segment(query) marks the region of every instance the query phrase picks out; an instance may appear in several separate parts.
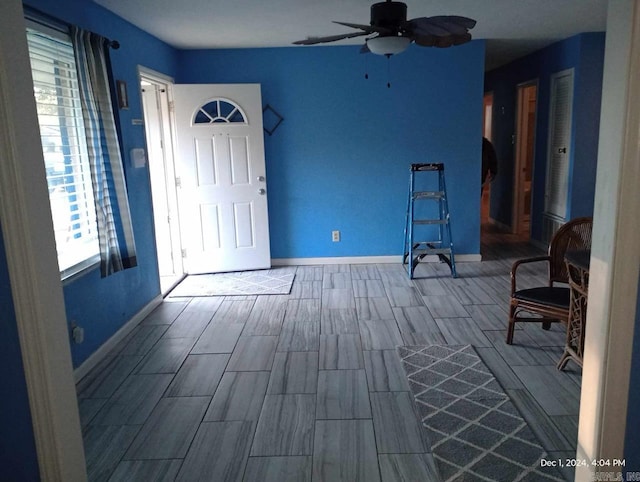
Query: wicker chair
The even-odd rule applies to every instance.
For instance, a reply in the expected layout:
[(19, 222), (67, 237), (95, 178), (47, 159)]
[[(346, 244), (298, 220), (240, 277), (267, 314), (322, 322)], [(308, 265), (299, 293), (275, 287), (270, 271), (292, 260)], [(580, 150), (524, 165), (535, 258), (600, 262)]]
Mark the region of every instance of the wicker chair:
[[(569, 315), (570, 291), (568, 285), (556, 286), (556, 283), (568, 283), (568, 276), (566, 264), (564, 258), (566, 252), (570, 250), (583, 250), (591, 248), (592, 217), (583, 217), (574, 219), (561, 226), (553, 237), (549, 246), (548, 255), (518, 260), (512, 265), (511, 274), (511, 293), (508, 328), (506, 343), (512, 344), (516, 322), (542, 322), (543, 328), (548, 330), (553, 322), (562, 322), (567, 323)], [(545, 261), (548, 265), (548, 282), (547, 286), (536, 287), (517, 290), (517, 270), (524, 264)], [(537, 317), (527, 316), (518, 316), (521, 312), (538, 315)]]

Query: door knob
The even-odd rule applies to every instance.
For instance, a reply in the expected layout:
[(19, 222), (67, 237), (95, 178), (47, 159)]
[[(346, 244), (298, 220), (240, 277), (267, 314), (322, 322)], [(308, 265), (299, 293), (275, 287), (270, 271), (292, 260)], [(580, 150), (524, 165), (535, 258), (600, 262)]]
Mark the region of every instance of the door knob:
[(260, 188), (258, 191), (259, 194), (261, 195), (265, 195), (266, 191), (264, 188)]

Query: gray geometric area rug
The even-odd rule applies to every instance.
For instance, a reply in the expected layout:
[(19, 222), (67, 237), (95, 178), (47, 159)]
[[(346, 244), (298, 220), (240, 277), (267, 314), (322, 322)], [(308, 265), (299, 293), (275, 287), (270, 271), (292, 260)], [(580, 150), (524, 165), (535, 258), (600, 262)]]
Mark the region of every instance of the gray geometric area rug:
[(226, 296), (252, 295), (289, 294), (295, 275), (289, 268), (275, 268), (265, 270), (195, 275), (189, 275), (168, 295), (172, 297)]
[(471, 346), (433, 345), (429, 346), (402, 346), (397, 348), (407, 375), (417, 411), (431, 443), (431, 448), (443, 481), (563, 481), (562, 476), (553, 467), (541, 467), (541, 460), (550, 458), (538, 442), (536, 437), (502, 388)]

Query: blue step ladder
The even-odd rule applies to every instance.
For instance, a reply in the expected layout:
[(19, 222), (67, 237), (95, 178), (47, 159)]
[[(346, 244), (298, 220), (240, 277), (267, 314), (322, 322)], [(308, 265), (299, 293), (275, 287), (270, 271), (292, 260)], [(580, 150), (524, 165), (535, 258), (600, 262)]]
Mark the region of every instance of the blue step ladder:
[[(413, 279), (416, 266), (426, 257), (430, 255), (437, 255), (441, 261), (447, 264), (451, 271), (452, 277), (457, 278), (453, 242), (451, 234), (451, 221), (448, 206), (443, 163), (424, 163), (411, 165), (410, 183), (404, 234), (404, 253), (403, 264), (406, 264), (410, 279)], [(426, 178), (428, 173), (438, 173), (437, 190), (416, 190), (418, 180), (416, 178), (416, 174), (423, 174), (421, 181), (430, 181)], [(433, 208), (429, 209), (421, 209), (422, 205), (435, 202), (437, 206), (436, 217), (416, 219), (416, 213), (434, 212)], [(437, 230), (437, 239), (426, 241), (417, 241), (418, 236), (429, 234), (434, 237)], [(435, 224), (439, 228), (427, 230), (415, 227)], [(434, 183), (434, 179), (429, 180)]]

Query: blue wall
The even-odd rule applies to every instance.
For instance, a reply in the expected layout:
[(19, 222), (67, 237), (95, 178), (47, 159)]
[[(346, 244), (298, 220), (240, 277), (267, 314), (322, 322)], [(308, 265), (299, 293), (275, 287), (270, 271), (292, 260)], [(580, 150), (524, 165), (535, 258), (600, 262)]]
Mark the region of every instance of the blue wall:
[(137, 68), (139, 64), (169, 75), (174, 75), (176, 70), (176, 51), (168, 46), (94, 3), (83, 0), (61, 0), (54, 2), (43, 0), (26, 0), (24, 4), (49, 14), (60, 20), (85, 28), (120, 42), (120, 49), (110, 51), (114, 78), (126, 81), (128, 88), (130, 110), (119, 110), (122, 133), (122, 144), (131, 212), (138, 257), (138, 266), (101, 280), (99, 271), (94, 270), (64, 286), (64, 292), (68, 323), (75, 322), (85, 328), (85, 340), (83, 344), (71, 346), (73, 366), (77, 367), (141, 309), (160, 293), (153, 229), (151, 195), (147, 169), (134, 169), (130, 167), (129, 152), (134, 147), (145, 147), (144, 129), (142, 125), (132, 126), (131, 119), (142, 119), (142, 110), (138, 83)]
[(533, 80), (538, 80), (538, 91), (532, 208), (532, 237), (538, 240), (542, 238), (541, 223), (544, 206), (544, 197), (548, 140), (550, 89), (550, 76), (554, 73), (574, 67), (574, 99), (572, 117), (572, 143), (570, 147), (569, 184), (567, 219), (579, 216), (592, 215), (596, 172), (605, 33), (584, 33), (559, 42), (500, 68), (488, 72), (485, 77), (485, 92), (493, 91), (494, 97), (493, 136), (499, 162), (498, 175), (491, 188), (491, 217), (509, 227), (512, 220), (514, 170), (514, 148), (511, 137), (515, 134), (515, 122), (518, 84)]
[[(401, 255), (410, 163), (444, 161), (453, 223), (453, 234), (458, 253), (479, 253), (479, 192), (484, 41), (475, 42), (451, 49), (428, 49), (415, 46), (387, 61), (384, 57), (360, 54), (357, 46), (228, 50), (180, 51), (177, 81), (181, 83), (262, 83), (262, 98), (285, 118), (272, 137), (265, 136), (272, 258)], [(341, 243), (331, 242), (331, 230), (341, 230)], [(388, 78), (393, 86), (387, 88)]]
[(574, 100), (574, 143), (572, 147), (572, 163), (570, 167), (570, 181), (571, 191), (568, 208), (567, 219), (583, 216), (593, 216), (597, 158), (603, 75), (605, 33), (580, 34), (579, 64), (576, 70)]
[(3, 239), (0, 230), (0, 368), (1, 372), (0, 379), (0, 480), (11, 480), (17, 482), (29, 482), (39, 480), (39, 472), (26, 384), (18, 335)]

